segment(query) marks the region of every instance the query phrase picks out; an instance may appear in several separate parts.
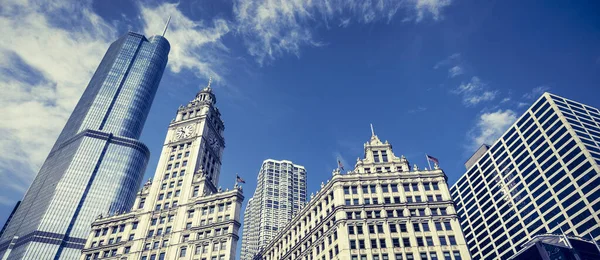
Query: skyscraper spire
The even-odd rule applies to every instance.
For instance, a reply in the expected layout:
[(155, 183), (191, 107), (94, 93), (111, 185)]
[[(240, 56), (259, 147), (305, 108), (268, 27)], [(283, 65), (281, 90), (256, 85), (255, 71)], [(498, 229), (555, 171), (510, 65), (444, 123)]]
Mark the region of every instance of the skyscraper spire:
[(170, 15), (169, 17), (163, 31), (162, 36), (164, 37), (165, 34), (167, 30), (170, 23), (171, 17)]
[(373, 124), (370, 124), (372, 135), (373, 136), (375, 136), (374, 131)]

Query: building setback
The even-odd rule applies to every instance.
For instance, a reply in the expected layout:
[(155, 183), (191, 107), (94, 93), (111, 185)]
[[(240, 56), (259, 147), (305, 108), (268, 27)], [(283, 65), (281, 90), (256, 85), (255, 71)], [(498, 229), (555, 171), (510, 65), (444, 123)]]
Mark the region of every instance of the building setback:
[(306, 171), (303, 166), (294, 164), (290, 161), (284, 160), (281, 161), (270, 159), (264, 161), (258, 174), (257, 185), (253, 198), (249, 202), (246, 208), (242, 238), (242, 260), (248, 260), (252, 259), (254, 255), (276, 235), (280, 227), (285, 226), (306, 202)]
[(596, 240), (600, 238), (600, 184), (598, 163), (600, 159), (600, 110), (546, 92), (486, 151), (476, 160), (462, 177), (452, 186), (451, 191), (473, 259), (507, 259), (518, 251), (524, 243), (539, 234), (556, 233), (562, 228), (567, 234), (586, 238), (591, 234)]
[(569, 237), (562, 235), (545, 234), (543, 235), (537, 235), (530, 241), (524, 244), (522, 249), (515, 255), (509, 258), (511, 260), (581, 260), (595, 260), (600, 259), (600, 247), (592, 241), (575, 237)]
[(110, 46), (57, 140), (0, 239), (0, 259), (78, 259), (89, 232), (89, 225), (98, 214), (114, 213), (129, 209), (133, 204), (136, 192), (142, 180), (149, 156), (148, 148), (138, 140), (166, 65), (170, 46), (163, 36), (153, 36), (147, 39), (142, 35), (130, 32), (113, 42)]
[(446, 182), (446, 175), (437, 165), (432, 169), (420, 170), (415, 164), (412, 170), (406, 158), (395, 156), (389, 143), (383, 143), (374, 134), (365, 145), (364, 159), (358, 159), (354, 169), (345, 174), (336, 169), (331, 180), (322, 184), (320, 189), (300, 211), (262, 250), (254, 259), (273, 260), (287, 259), (320, 260), (343, 259), (360, 260), (441, 259), (458, 260), (471, 259), (466, 245)]
[(134, 206), (128, 213), (99, 217), (91, 224), (92, 231), (89, 235), (81, 256), (85, 260), (98, 258), (156, 260), (171, 259), (212, 259), (224, 260), (235, 259), (240, 219), (241, 204), (244, 198), (240, 187), (236, 185), (233, 190), (223, 190), (217, 187), (220, 174), (222, 155), (225, 143), (223, 136), (224, 127), (220, 113), (215, 106), (216, 100), (209, 83), (192, 101), (178, 109), (176, 117), (169, 125), (159, 161), (153, 179), (148, 181), (137, 194)]

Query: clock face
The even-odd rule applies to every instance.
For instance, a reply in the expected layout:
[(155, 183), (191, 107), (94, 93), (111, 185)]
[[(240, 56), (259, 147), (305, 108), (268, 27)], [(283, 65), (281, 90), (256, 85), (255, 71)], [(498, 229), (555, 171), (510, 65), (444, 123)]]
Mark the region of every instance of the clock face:
[(186, 126), (180, 127), (176, 130), (175, 135), (176, 139), (178, 140), (184, 138), (190, 137), (192, 134), (193, 130), (193, 126), (192, 125), (188, 125)]
[(210, 137), (208, 140), (208, 144), (215, 150), (218, 150), (220, 145), (218, 139), (214, 137)]

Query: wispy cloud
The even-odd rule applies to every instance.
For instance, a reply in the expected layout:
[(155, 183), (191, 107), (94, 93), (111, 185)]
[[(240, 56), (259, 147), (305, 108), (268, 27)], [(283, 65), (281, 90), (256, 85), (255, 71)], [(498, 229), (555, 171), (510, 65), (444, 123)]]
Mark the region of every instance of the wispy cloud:
[(222, 42), (223, 37), (231, 31), (231, 26), (229, 22), (223, 19), (214, 19), (207, 24), (203, 21), (196, 21), (191, 19), (182, 13), (178, 8), (178, 4), (165, 3), (154, 7), (140, 5), (141, 17), (144, 24), (143, 32), (147, 35), (153, 35), (164, 25), (166, 16), (173, 16), (166, 36), (171, 44), (168, 66), (172, 72), (178, 73), (183, 69), (188, 69), (195, 72), (198, 77), (204, 78), (208, 78), (212, 76), (214, 81), (223, 81), (223, 74), (227, 74), (227, 67), (225, 63), (229, 50)]
[(419, 106), (417, 108), (411, 109), (407, 111), (408, 114), (412, 114), (426, 111), (427, 109), (427, 107)]
[(544, 85), (533, 88), (530, 92), (524, 94), (523, 97), (525, 99), (531, 100), (532, 99), (536, 99), (540, 97), (543, 93), (551, 89), (550, 88), (550, 87)]
[[(94, 71), (115, 32), (112, 27), (91, 11), (89, 3), (77, 1), (32, 2), (18, 1), (4, 1), (0, 10), (0, 26), (3, 32), (0, 43), (0, 86), (2, 94), (0, 98), (0, 182), (0, 189), (10, 194), (19, 194), (24, 192), (42, 163), (55, 139)], [(65, 29), (73, 24), (78, 26)]]
[(490, 90), (488, 86), (484, 83), (477, 77), (472, 77), (470, 81), (466, 83), (462, 83), (457, 89), (453, 90), (453, 93), (457, 94), (462, 96), (463, 102), (466, 106), (473, 106), (483, 102), (494, 100), (498, 94), (498, 90)]
[(442, 67), (446, 67), (451, 66), (460, 62), (461, 58), (461, 54), (459, 53), (455, 53), (445, 58), (447, 59), (442, 60), (435, 64), (433, 68), (436, 69), (438, 69)]
[(405, 1), (399, 0), (377, 1), (342, 0), (315, 0), (311, 1), (293, 0), (257, 0), (253, 1), (235, 0), (234, 5), (234, 13), (236, 18), (237, 30), (242, 36), (250, 54), (261, 64), (272, 60), (284, 54), (290, 53), (298, 56), (302, 46), (318, 46), (322, 44), (318, 39), (314, 39), (312, 27), (317, 27), (322, 24), (326, 26), (330, 23), (342, 19), (340, 26), (346, 26), (352, 21), (359, 23), (369, 23), (379, 21), (390, 21), (401, 10), (405, 10), (405, 16), (403, 20), (418, 22), (428, 17), (436, 20), (441, 18), (441, 13), (444, 8), (451, 4), (451, 0), (411, 0)]
[(462, 61), (462, 57), (460, 53), (454, 53), (445, 59), (441, 61), (440, 61), (434, 65), (434, 69), (447, 68), (448, 68), (448, 78), (452, 78), (456, 77), (465, 73), (464, 62)]
[(492, 144), (517, 120), (517, 113), (510, 109), (502, 110), (500, 109), (494, 112), (489, 112), (481, 114), (478, 119), (474, 128), (469, 131), (468, 136), (470, 140), (467, 149), (473, 151), (483, 144)]
[(464, 74), (464, 69), (460, 66), (456, 65), (449, 69), (448, 73), (450, 78), (453, 78), (460, 75)]
[(346, 18), (344, 19), (340, 19), (339, 27), (343, 27), (343, 28), (347, 27), (350, 23), (351, 19), (350, 18)]
[[(107, 22), (91, 10), (91, 1), (4, 1), (0, 10), (0, 23), (3, 33), (0, 42), (0, 108), (0, 190), (19, 195), (26, 190), (43, 161), (110, 43), (118, 37), (115, 25)], [(140, 16), (144, 32), (150, 36), (163, 29), (166, 15), (173, 15), (172, 25), (166, 34), (172, 45), (168, 66), (171, 71), (176, 73), (188, 69), (195, 72), (198, 77), (212, 76), (217, 82), (227, 72), (223, 63), (229, 50), (220, 41), (230, 30), (229, 23), (221, 19), (213, 19), (208, 26), (202, 22), (191, 20), (180, 12), (175, 4), (163, 4), (155, 7), (139, 6)]]

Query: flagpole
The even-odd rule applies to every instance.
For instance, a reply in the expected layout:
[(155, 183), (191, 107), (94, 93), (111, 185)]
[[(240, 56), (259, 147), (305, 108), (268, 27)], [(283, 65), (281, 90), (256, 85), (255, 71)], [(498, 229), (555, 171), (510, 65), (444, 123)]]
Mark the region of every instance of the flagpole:
[(433, 170), (432, 169), (428, 155), (426, 153), (426, 158), (429, 168), (429, 170)]
[(563, 238), (564, 240), (565, 238), (565, 242), (567, 246), (571, 249), (573, 249), (573, 248), (569, 240), (568, 239), (568, 238), (562, 229), (562, 227), (559, 227), (560, 230)]
[(600, 252), (600, 246), (594, 238), (592, 234), (590, 232), (589, 235), (592, 241), (595, 245), (599, 252)]

